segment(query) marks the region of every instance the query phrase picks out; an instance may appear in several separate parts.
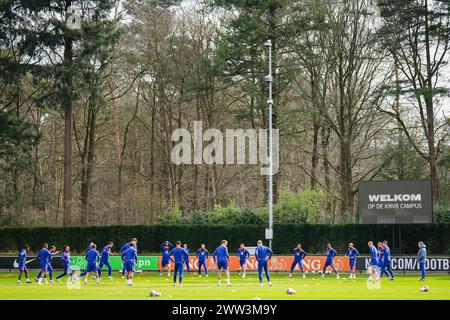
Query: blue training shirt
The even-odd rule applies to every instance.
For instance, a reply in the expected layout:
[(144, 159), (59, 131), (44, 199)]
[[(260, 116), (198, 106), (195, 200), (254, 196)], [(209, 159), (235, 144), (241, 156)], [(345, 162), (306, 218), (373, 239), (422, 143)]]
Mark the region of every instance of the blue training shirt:
[(63, 252), (61, 256), (62, 264), (63, 266), (67, 266), (69, 265), (71, 260), (72, 260), (70, 256), (70, 252)]
[(377, 248), (377, 260), (380, 265), (383, 263), (384, 252), (384, 248)]
[(383, 255), (383, 259), (384, 263), (389, 263), (391, 260), (391, 256), (390, 249), (391, 248), (388, 247), (384, 248)]
[(110, 248), (106, 246), (105, 246), (102, 251), (101, 257), (100, 261), (105, 263), (109, 261), (109, 257), (111, 252), (111, 248)]
[(48, 262), (49, 257), (50, 253), (48, 250), (48, 249), (43, 248), (39, 251), (38, 255), (39, 261), (40, 259), (41, 264), (47, 264)]
[(265, 246), (261, 245), (262, 246), (258, 246), (255, 251), (255, 257), (256, 257), (258, 261), (262, 261), (270, 259), (272, 257), (273, 251), (269, 248)]
[(244, 261), (248, 259), (250, 256), (250, 252), (245, 248), (239, 248), (236, 253), (240, 260), (240, 261)]
[(86, 257), (88, 264), (96, 264), (100, 257), (99, 253), (98, 251), (94, 249), (90, 249), (86, 256)]
[(49, 264), (51, 264), (53, 258), (56, 254), (54, 252), (50, 252), (49, 250), (48, 263)]
[(215, 261), (225, 261), (229, 260), (228, 248), (224, 246), (220, 245), (222, 246), (217, 247), (213, 253), (214, 262)]
[(327, 260), (329, 261), (333, 259), (337, 254), (336, 250), (335, 250), (332, 248), (327, 248)]
[(27, 254), (25, 249), (22, 249), (19, 253), (17, 259), (18, 264), (23, 264), (21, 265), (25, 264), (27, 258)]
[(346, 257), (347, 256), (352, 260), (356, 258), (356, 257), (360, 255), (359, 254), (358, 250), (355, 248), (349, 248), (346, 253)]
[(130, 246), (129, 248), (122, 253), (122, 257), (125, 261), (130, 262), (135, 262), (137, 259), (137, 252), (136, 248)]
[(188, 257), (188, 254), (184, 248), (178, 247), (176, 247), (169, 252), (169, 256), (173, 256), (175, 258), (170, 260), (174, 261), (176, 263), (184, 263), (185, 259), (189, 258)]
[(376, 246), (369, 246), (370, 256), (370, 263), (372, 264), (376, 264), (378, 260), (378, 253), (376, 248), (374, 247)]
[(196, 255), (196, 256), (200, 262), (204, 262), (209, 256), (209, 253), (207, 249), (201, 249), (201, 248), (197, 250)]
[(303, 260), (304, 257), (307, 256), (307, 252), (305, 251), (301, 248), (296, 248), (293, 250), (294, 254), (294, 260), (297, 261)]

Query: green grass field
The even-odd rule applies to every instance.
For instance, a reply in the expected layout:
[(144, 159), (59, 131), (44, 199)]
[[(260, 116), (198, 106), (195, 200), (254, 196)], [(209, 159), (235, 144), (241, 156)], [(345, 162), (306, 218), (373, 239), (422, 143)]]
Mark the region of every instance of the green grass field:
[[(230, 299), (249, 300), (258, 297), (263, 300), (270, 299), (339, 299), (343, 300), (362, 299), (446, 299), (450, 299), (450, 275), (429, 275), (425, 282), (418, 282), (419, 275), (398, 275), (395, 281), (389, 281), (385, 279), (376, 284), (367, 284), (365, 275), (361, 275), (355, 280), (348, 279), (348, 275), (342, 275), (340, 279), (336, 279), (334, 275), (327, 275), (324, 279), (320, 279), (318, 275), (308, 275), (306, 279), (302, 279), (297, 275), (290, 280), (286, 274), (272, 275), (272, 288), (265, 283), (263, 287), (258, 287), (257, 274), (247, 274), (247, 278), (243, 279), (236, 274), (232, 275), (232, 288), (224, 285), (218, 288), (216, 274), (212, 274), (207, 278), (199, 278), (193, 273), (185, 277), (183, 287), (172, 287), (172, 280), (165, 275), (161, 279), (157, 273), (137, 274), (134, 281), (135, 287), (127, 287), (124, 280), (115, 272), (112, 280), (104, 278), (99, 286), (93, 279), (86, 286), (83, 282), (69, 285), (66, 281), (51, 283), (40, 286), (35, 283), (29, 284), (16, 284), (17, 273), (0, 273), (0, 299), (42, 299), (46, 300), (67, 299), (95, 299), (104, 300), (125, 299), (129, 300), (148, 299), (191, 299), (200, 300), (213, 299), (226, 300)], [(149, 292), (152, 288), (162, 293), (162, 297), (154, 298), (149, 297)], [(294, 295), (287, 295), (285, 290), (290, 287), (298, 292)], [(425, 285), (429, 286), (429, 292), (420, 292), (419, 289)], [(37, 273), (31, 273), (32, 279)]]

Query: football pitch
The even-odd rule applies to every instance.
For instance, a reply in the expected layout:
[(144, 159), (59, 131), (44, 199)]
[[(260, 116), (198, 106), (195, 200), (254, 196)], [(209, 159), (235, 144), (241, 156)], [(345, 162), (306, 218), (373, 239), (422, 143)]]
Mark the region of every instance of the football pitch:
[[(218, 286), (216, 274), (212, 273), (207, 277), (199, 278), (197, 274), (192, 273), (184, 277), (183, 287), (173, 287), (172, 280), (165, 275), (161, 278), (157, 273), (136, 274), (134, 280), (135, 287), (127, 287), (124, 280), (117, 273), (113, 273), (113, 279), (102, 278), (101, 284), (97, 285), (95, 280), (91, 280), (86, 284), (79, 282), (71, 283), (64, 281), (40, 285), (27, 283), (17, 284), (17, 273), (0, 273), (0, 299), (41, 300), (79, 299), (88, 300), (117, 300), (121, 299), (130, 300), (160, 300), (164, 299), (175, 300), (252, 300), (256, 298), (263, 300), (319, 300), (326, 299), (349, 300), (375, 300), (379, 299), (400, 300), (450, 300), (450, 275), (429, 275), (425, 282), (419, 282), (419, 275), (398, 275), (395, 281), (390, 281), (385, 278), (376, 283), (366, 283), (367, 275), (362, 274), (355, 280), (348, 279), (348, 275), (342, 275), (340, 279), (336, 279), (331, 273), (322, 280), (319, 275), (309, 274), (306, 279), (302, 279), (298, 274), (289, 280), (287, 274), (272, 274), (273, 287), (269, 287), (266, 281), (261, 288), (258, 284), (257, 275), (252, 273), (243, 278), (236, 274), (232, 274), (231, 278), (232, 286)], [(161, 293), (161, 297), (149, 297), (150, 290), (155, 290)], [(296, 290), (296, 294), (290, 295), (286, 294), (287, 287)], [(426, 285), (430, 288), (428, 292), (421, 292), (420, 288)], [(36, 272), (30, 272), (30, 279), (34, 279)]]

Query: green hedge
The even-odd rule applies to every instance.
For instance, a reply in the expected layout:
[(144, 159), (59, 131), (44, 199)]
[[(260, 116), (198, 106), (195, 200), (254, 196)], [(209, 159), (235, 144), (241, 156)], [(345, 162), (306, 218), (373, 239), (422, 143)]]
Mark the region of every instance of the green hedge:
[[(33, 251), (40, 248), (41, 243), (46, 242), (60, 247), (66, 244), (70, 245), (73, 252), (84, 252), (90, 240), (100, 245), (108, 241), (113, 241), (118, 247), (132, 237), (137, 237), (139, 241), (138, 247), (140, 252), (158, 252), (160, 244), (166, 239), (172, 242), (179, 240), (186, 242), (192, 250), (197, 249), (201, 243), (205, 243), (210, 250), (214, 249), (223, 238), (229, 240), (230, 252), (234, 252), (240, 242), (244, 242), (249, 246), (254, 246), (258, 239), (264, 239), (264, 227), (248, 225), (242, 226), (211, 226), (183, 225), (171, 226), (156, 225), (152, 226), (121, 226), (99, 227), (45, 228), (0, 228), (0, 252), (14, 252), (25, 243), (29, 244)], [(348, 242), (353, 242), (362, 254), (367, 252), (367, 240), (377, 241), (388, 240), (395, 254), (415, 254), (417, 250), (417, 242), (422, 239), (428, 246), (430, 254), (448, 254), (450, 247), (450, 224), (410, 225), (310, 225), (303, 225), (275, 225), (273, 248), (275, 253), (279, 254), (290, 253), (296, 242), (301, 242), (306, 250), (310, 253), (323, 253), (326, 242), (330, 241), (338, 252), (343, 253)]]

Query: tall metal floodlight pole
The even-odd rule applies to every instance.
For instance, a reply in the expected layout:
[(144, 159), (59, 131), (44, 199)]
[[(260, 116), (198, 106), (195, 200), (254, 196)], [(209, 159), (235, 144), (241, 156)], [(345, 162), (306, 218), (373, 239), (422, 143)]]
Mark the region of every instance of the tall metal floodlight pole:
[(273, 114), (272, 106), (273, 108), (272, 91), (273, 78), (272, 75), (272, 43), (270, 39), (264, 44), (268, 49), (268, 65), (269, 72), (265, 79), (268, 85), (269, 89), (269, 96), (267, 101), (268, 105), (269, 129), (269, 155), (268, 159), (269, 165), (269, 177), (268, 181), (269, 187), (268, 210), (269, 214), (269, 227), (266, 231), (266, 237), (269, 241), (269, 247), (272, 248), (273, 232), (273, 135), (272, 112)]

